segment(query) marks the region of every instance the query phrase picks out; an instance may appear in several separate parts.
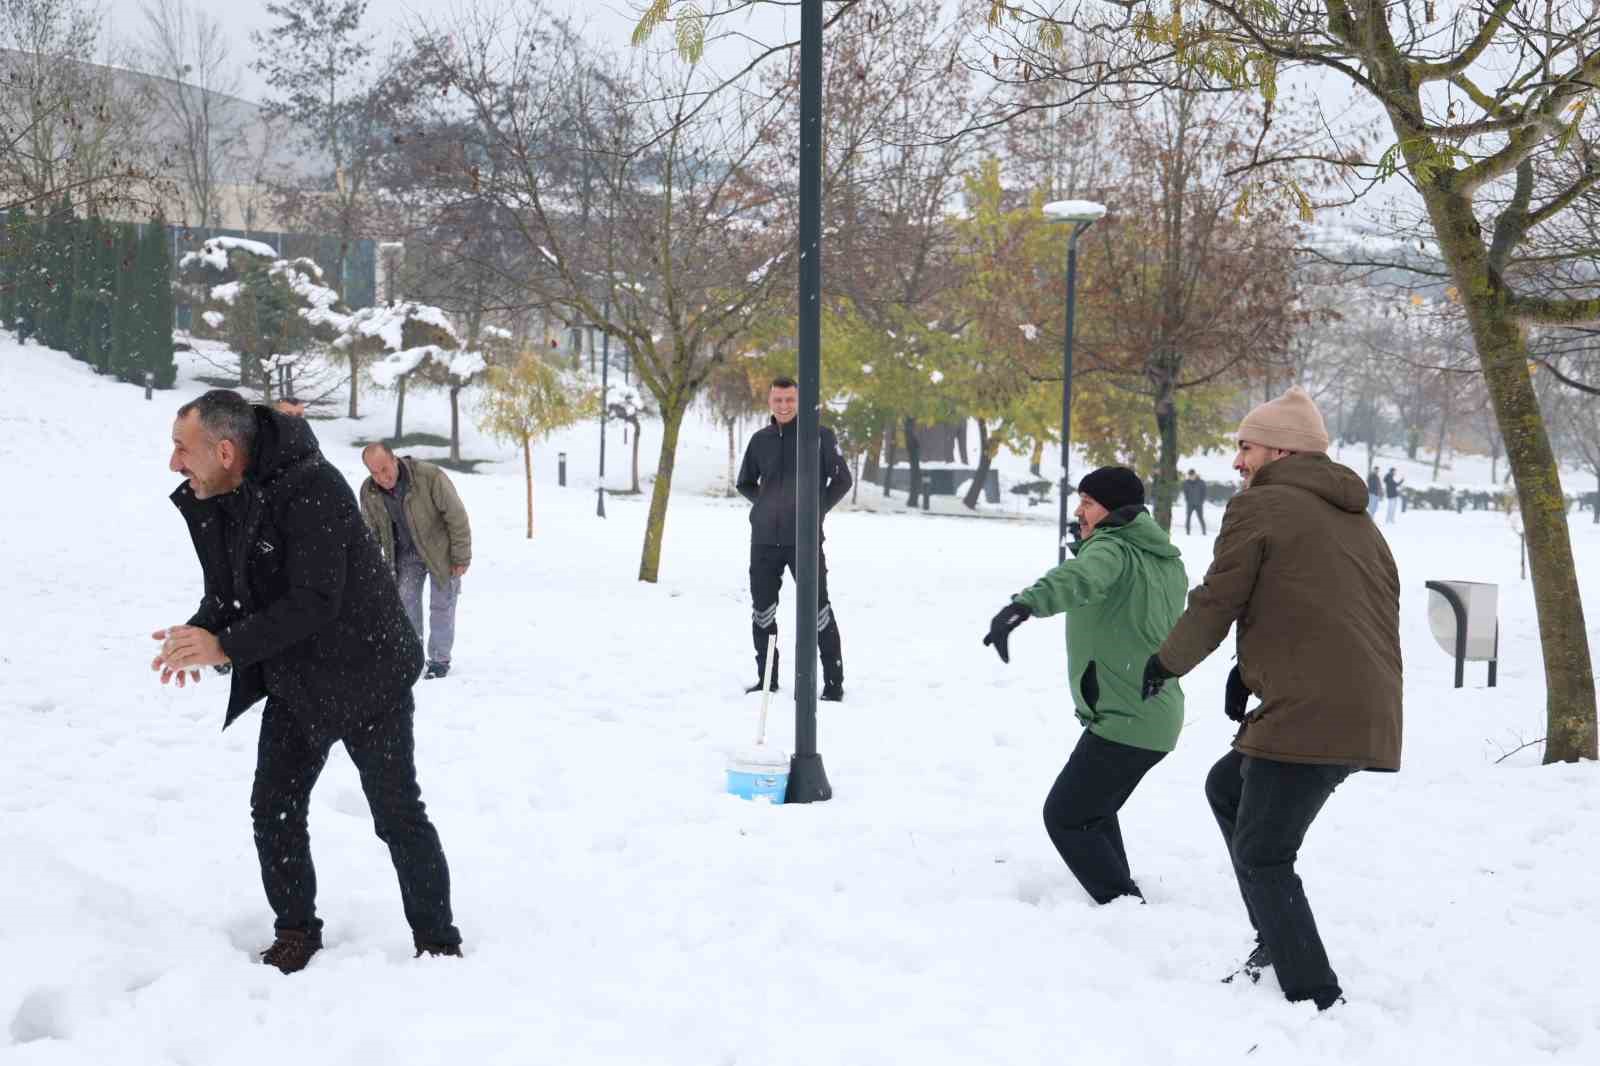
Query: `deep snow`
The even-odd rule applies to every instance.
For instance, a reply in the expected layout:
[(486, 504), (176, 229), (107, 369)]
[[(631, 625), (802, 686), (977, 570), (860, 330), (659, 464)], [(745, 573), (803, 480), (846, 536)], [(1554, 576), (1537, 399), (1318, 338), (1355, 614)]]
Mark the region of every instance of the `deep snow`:
[[(1543, 731), (1542, 678), (1529, 585), (1518, 580), (1516, 537), (1502, 515), (1411, 513), (1389, 533), (1402, 573), (1408, 711), (1403, 772), (1356, 775), (1331, 800), (1302, 853), (1301, 871), (1350, 1003), (1326, 1015), (1282, 1002), (1270, 977), (1257, 987), (1218, 984), (1249, 947), (1247, 924), (1200, 785), (1232, 733), (1220, 710), (1226, 649), (1186, 680), (1188, 723), (1178, 751), (1153, 771), (1123, 814), (1130, 856), (1151, 905), (1092, 906), (1049, 847), (1038, 809), (1077, 733), (1066, 702), (1061, 624), (1032, 622), (1015, 634), (1009, 668), (979, 643), (991, 613), (1055, 559), (1052, 524), (842, 511), (828, 520), (830, 577), (847, 657), (847, 702), (821, 711), (819, 739), (836, 798), (812, 807), (762, 808), (722, 794), (726, 756), (750, 741), (757, 702), (738, 693), (750, 672), (744, 505), (705, 495), (722, 478), (727, 440), (714, 426), (696, 426), (685, 441), (659, 586), (635, 582), (645, 501), (612, 496), (605, 522), (593, 517), (593, 426), (538, 447), (537, 537), (525, 541), (518, 457), (468, 432), (466, 455), (503, 460), (454, 479), (473, 518), (476, 555), (461, 598), (455, 673), (418, 686), (418, 759), (424, 792), (451, 861), (467, 959), (413, 961), (391, 868), (347, 757), (336, 751), (315, 794), (311, 819), (328, 948), (292, 979), (252, 962), (272, 926), (257, 878), (247, 807), (258, 714), (221, 733), (225, 683), (164, 690), (149, 672), (152, 629), (188, 617), (200, 589), (192, 549), (172, 505), (167, 439), (174, 407), (202, 389), (190, 379), (152, 403), (59, 354), (0, 342), (0, 479), (7, 497), (0, 593), (7, 619), (0, 655), (0, 1062), (10, 1063), (1014, 1063), (1591, 1063), (1600, 1060), (1595, 892), (1600, 785), (1594, 765), (1539, 767), (1537, 747), (1494, 761)], [(1500, 581), (1504, 655), (1495, 691), (1473, 663), (1466, 691), (1449, 689), (1451, 664), (1426, 631), (1426, 578)], [(362, 422), (316, 421), (326, 453), (358, 484), (358, 437), (387, 433), (392, 410), (379, 393)], [(1572, 525), (1591, 616), (1600, 611), (1600, 535), (1584, 516)], [(411, 391), (408, 429), (446, 431), (443, 395)], [(1205, 570), (1210, 540), (1178, 535), (1192, 579)], [(792, 736), (787, 662), (773, 740)], [(614, 427), (611, 485), (624, 485), (627, 450)], [(555, 487), (556, 451), (568, 450), (573, 487)]]

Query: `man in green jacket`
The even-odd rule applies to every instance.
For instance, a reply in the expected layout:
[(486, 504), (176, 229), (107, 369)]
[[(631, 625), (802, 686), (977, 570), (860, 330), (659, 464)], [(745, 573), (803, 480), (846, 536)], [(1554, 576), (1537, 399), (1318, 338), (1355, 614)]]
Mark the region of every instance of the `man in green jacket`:
[(394, 570), (404, 608), (419, 637), (423, 636), (422, 597), (424, 580), (430, 584), (429, 622), (426, 679), (444, 678), (449, 672), (455, 631), (455, 613), (461, 578), (471, 563), (471, 534), (467, 514), (447, 474), (437, 465), (408, 457), (397, 457), (387, 443), (368, 444), (361, 456), (371, 475), (361, 486), (360, 500), (363, 517), (378, 539), (385, 560)]
[(1102, 904), (1123, 896), (1144, 897), (1132, 878), (1117, 816), (1145, 774), (1174, 748), (1183, 723), (1183, 694), (1175, 684), (1154, 700), (1141, 701), (1142, 667), (1182, 612), (1187, 582), (1179, 551), (1144, 509), (1144, 486), (1133, 470), (1106, 466), (1083, 477), (1078, 486), (1081, 541), (1074, 546), (1075, 557), (1054, 568), (997, 614), (985, 639), (1009, 663), (1008, 635), (1027, 618), (1066, 613), (1069, 683), (1076, 714), (1085, 729), (1046, 799), (1043, 813), (1047, 832), (1064, 861), (1092, 898)]

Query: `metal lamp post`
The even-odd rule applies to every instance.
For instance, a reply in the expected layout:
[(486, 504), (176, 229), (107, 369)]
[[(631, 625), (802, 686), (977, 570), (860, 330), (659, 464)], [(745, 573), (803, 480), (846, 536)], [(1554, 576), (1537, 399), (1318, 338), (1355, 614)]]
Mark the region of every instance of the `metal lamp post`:
[[(609, 350), (610, 332), (606, 329), (603, 333), (602, 348), (602, 390), (600, 406), (600, 441), (597, 492), (597, 517), (605, 518), (605, 487), (606, 429), (609, 399)], [(608, 286), (603, 313), (609, 326), (610, 302), (611, 290)]]
[(1058, 564), (1065, 561), (1067, 555), (1069, 508), (1068, 510), (1071, 411), (1077, 245), (1078, 239), (1089, 226), (1106, 214), (1106, 205), (1090, 201), (1069, 200), (1051, 202), (1044, 206), (1043, 213), (1048, 221), (1071, 224), (1072, 228), (1068, 242), (1066, 277), (1066, 317), (1063, 362), (1061, 452), (1062, 475), (1060, 489), (1058, 540)]
[(833, 794), (817, 746), (816, 711), (817, 627), (820, 533), (820, 452), (819, 447), (821, 234), (823, 0), (802, 0), (801, 13), (799, 196), (798, 437), (797, 441), (796, 636), (793, 671), (796, 715), (795, 742), (785, 802), (805, 803), (829, 800)]

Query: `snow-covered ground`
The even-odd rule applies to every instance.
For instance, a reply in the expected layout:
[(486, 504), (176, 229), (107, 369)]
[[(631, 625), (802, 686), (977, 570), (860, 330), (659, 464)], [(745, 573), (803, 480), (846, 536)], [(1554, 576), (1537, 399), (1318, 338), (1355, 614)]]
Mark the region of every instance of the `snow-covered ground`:
[[(1600, 783), (1595, 765), (1540, 767), (1537, 747), (1495, 760), (1543, 731), (1543, 688), (1530, 586), (1518, 580), (1516, 537), (1502, 515), (1412, 513), (1389, 532), (1402, 571), (1407, 703), (1404, 771), (1353, 777), (1332, 799), (1303, 851), (1301, 869), (1349, 1004), (1323, 1015), (1282, 1001), (1275, 987), (1219, 984), (1249, 946), (1248, 927), (1201, 786), (1232, 733), (1219, 708), (1228, 655), (1219, 652), (1188, 680), (1189, 720), (1178, 751), (1154, 770), (1124, 812), (1125, 837), (1150, 906), (1093, 907), (1054, 854), (1039, 821), (1043, 797), (1074, 741), (1059, 622), (1031, 623), (1016, 634), (1009, 668), (979, 643), (991, 613), (1055, 559), (1049, 524), (844, 511), (828, 521), (831, 580), (847, 656), (847, 703), (822, 708), (819, 739), (836, 797), (814, 807), (762, 808), (723, 794), (727, 755), (750, 740), (757, 703), (738, 692), (750, 673), (744, 506), (709, 496), (726, 464), (726, 437), (703, 425), (686, 439), (659, 586), (635, 582), (645, 501), (612, 497), (607, 521), (594, 517), (592, 426), (538, 448), (537, 536), (523, 538), (522, 479), (514, 454), (467, 433), (466, 454), (503, 460), (454, 479), (473, 517), (476, 557), (461, 598), (455, 672), (418, 688), (417, 747), (423, 789), (451, 862), (467, 959), (413, 961), (393, 875), (347, 757), (336, 751), (314, 796), (312, 823), (328, 948), (294, 978), (252, 962), (271, 937), (247, 816), (257, 714), (220, 734), (225, 685), (163, 690), (148, 670), (151, 630), (189, 615), (200, 579), (165, 468), (173, 409), (202, 388), (191, 381), (151, 403), (60, 355), (0, 342), (0, 483), (6, 491), (0, 696), (0, 1063), (558, 1063), (562, 1064), (1009, 1063), (1592, 1063), (1600, 1061), (1600, 928), (1595, 901)], [(1504, 657), (1496, 690), (1475, 663), (1463, 692), (1427, 630), (1425, 580), (1437, 576), (1500, 582)], [(391, 405), (380, 397), (362, 422), (316, 421), (326, 453), (355, 481), (363, 473), (353, 440), (392, 429)], [(1600, 533), (1584, 519), (1572, 525), (1592, 618), (1600, 615)], [(413, 390), (408, 429), (445, 432), (444, 398)], [(1178, 536), (1193, 579), (1206, 567), (1209, 539)], [(555, 487), (556, 450), (567, 449), (574, 487)], [(627, 462), (618, 427), (611, 440), (612, 485)], [(789, 743), (787, 676), (775, 741)]]

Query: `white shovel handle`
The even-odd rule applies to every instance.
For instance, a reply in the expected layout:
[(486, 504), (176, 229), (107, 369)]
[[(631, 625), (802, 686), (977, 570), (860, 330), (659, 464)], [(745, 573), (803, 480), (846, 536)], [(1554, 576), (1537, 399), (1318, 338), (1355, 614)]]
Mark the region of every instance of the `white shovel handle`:
[(777, 635), (769, 636), (767, 651), (761, 683), (762, 694), (757, 734), (755, 744), (759, 747), (764, 745), (771, 686), (772, 673), (775, 668), (776, 647)]

